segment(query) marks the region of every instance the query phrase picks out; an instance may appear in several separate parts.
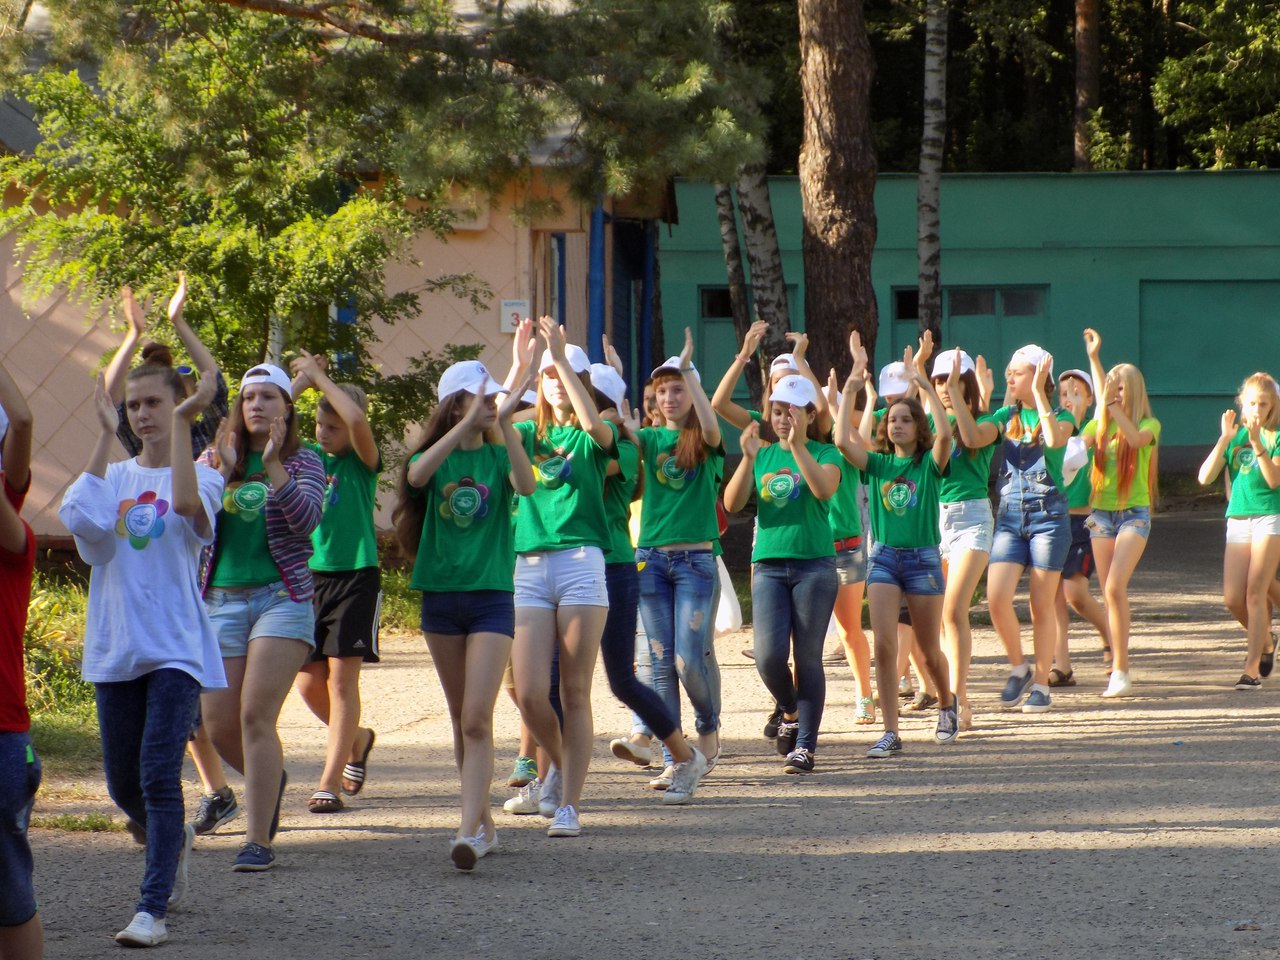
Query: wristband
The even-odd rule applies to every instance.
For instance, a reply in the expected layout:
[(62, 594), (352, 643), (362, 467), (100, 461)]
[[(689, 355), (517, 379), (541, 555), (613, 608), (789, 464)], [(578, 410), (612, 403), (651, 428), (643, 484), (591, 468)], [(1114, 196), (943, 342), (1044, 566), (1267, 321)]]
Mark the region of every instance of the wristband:
[(740, 354), (736, 354), (734, 358), (745, 364), (749, 362), (751, 356)]

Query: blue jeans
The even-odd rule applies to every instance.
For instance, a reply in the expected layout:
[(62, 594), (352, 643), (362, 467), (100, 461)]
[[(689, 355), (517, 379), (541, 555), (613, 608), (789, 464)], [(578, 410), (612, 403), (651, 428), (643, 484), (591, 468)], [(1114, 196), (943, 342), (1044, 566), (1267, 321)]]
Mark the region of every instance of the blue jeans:
[(677, 675), (694, 709), (696, 729), (699, 734), (709, 734), (719, 729), (721, 700), (720, 673), (713, 645), (714, 616), (719, 584), (718, 571), (712, 551), (665, 551), (654, 548), (639, 548), (636, 561), (645, 565), (639, 572), (640, 610), (652, 652), (654, 685), (675, 722), (679, 726), (680, 705)]
[(1046, 496), (1002, 497), (996, 519), (996, 527), (990, 563), (1015, 563), (1023, 567), (1030, 566), (1037, 569), (1060, 572), (1065, 564), (1072, 540), (1069, 510), (1066, 498), (1056, 491)]
[[(825, 676), (822, 661), (823, 645), (839, 587), (834, 557), (802, 559), (756, 561), (752, 583), (754, 645), (756, 668), (762, 680), (784, 713), (798, 712), (799, 729), (796, 746), (815, 752), (825, 701)], [(788, 666), (788, 656), (793, 653), (795, 666), (795, 681)]]
[(635, 649), (635, 628), (639, 589), (639, 577), (635, 563), (606, 564), (606, 583), (609, 601), (609, 610), (601, 640), (601, 653), (611, 691), (625, 705), (633, 710), (647, 729), (661, 740), (669, 737), (678, 728), (662, 697), (638, 678), (634, 667)]
[(41, 764), (32, 747), (29, 732), (0, 732), (0, 926), (11, 927), (26, 923), (37, 913), (37, 904), (33, 884), (33, 856), (28, 840), (28, 827), (36, 792), (41, 780)]
[(145, 872), (136, 909), (159, 919), (165, 916), (184, 839), (184, 808), (181, 776), (186, 744), (194, 725), (200, 689), (199, 681), (178, 669), (160, 669), (130, 681), (95, 684), (106, 780), (111, 799), (133, 820), (145, 828), (147, 836)]

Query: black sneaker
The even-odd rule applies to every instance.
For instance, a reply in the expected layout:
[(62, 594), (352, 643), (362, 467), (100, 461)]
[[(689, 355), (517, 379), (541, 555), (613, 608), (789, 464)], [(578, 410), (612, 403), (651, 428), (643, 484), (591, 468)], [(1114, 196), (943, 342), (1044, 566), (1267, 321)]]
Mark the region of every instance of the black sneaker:
[(1261, 679), (1249, 676), (1248, 674), (1242, 674), (1240, 678), (1234, 685), (1234, 689), (1238, 691), (1251, 691), (1258, 690), (1262, 687), (1262, 683)]
[(779, 725), (775, 744), (778, 754), (785, 757), (790, 755), (795, 749), (798, 736), (798, 721), (790, 721), (782, 720)]
[(891, 731), (885, 733), (867, 752), (868, 758), (886, 758), (900, 754), (903, 748), (902, 741), (897, 733)]
[(780, 707), (776, 707), (769, 716), (763, 728), (763, 734), (766, 739), (774, 739), (778, 734), (779, 725), (782, 721), (783, 712)]
[(809, 750), (801, 748), (794, 750), (787, 755), (783, 771), (788, 774), (798, 774), (812, 772), (814, 768), (815, 760), (814, 754)]
[(190, 822), (197, 835), (208, 835), (214, 833), (222, 826), (239, 815), (240, 810), (234, 793), (229, 786), (215, 793), (202, 795), (196, 816)]

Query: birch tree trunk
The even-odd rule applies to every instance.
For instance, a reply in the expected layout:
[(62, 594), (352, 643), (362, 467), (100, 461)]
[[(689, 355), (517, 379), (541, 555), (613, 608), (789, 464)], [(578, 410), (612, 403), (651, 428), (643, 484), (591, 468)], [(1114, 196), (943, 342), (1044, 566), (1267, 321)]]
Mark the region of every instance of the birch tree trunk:
[(920, 333), (931, 330), (935, 343), (941, 344), (940, 211), (940, 181), (945, 143), (946, 111), (947, 0), (925, 0), (925, 37), (923, 123), (917, 185), (918, 321)]
[(1076, 57), (1075, 100), (1073, 123), (1073, 170), (1086, 171), (1092, 169), (1091, 154), (1091, 123), (1100, 98), (1099, 62), (1100, 58), (1100, 46), (1098, 24), (1098, 0), (1075, 0), (1075, 53)]
[(799, 0), (801, 82), (804, 104), (804, 125), (799, 167), (803, 212), (803, 249), (805, 284), (805, 327), (810, 339), (809, 362), (821, 380), (832, 366), (842, 375), (849, 369), (848, 331), (858, 328), (868, 349), (873, 351), (878, 328), (878, 313), (871, 277), (871, 260), (876, 237), (874, 198), (876, 163), (870, 120), (870, 90), (874, 70), (861, 0)]
[[(726, 269), (734, 328), (738, 343), (742, 342), (751, 324), (751, 318), (747, 292), (746, 281), (732, 189), (728, 184), (718, 182), (715, 186), (715, 199)], [(753, 357), (747, 364), (746, 376), (751, 395), (752, 409), (763, 410), (762, 401), (763, 391), (762, 368), (757, 357)]]
[(769, 324), (769, 329), (762, 341), (761, 347), (767, 359), (788, 351), (783, 334), (791, 329), (783, 268), (764, 165), (751, 164), (740, 168), (736, 185), (738, 203), (747, 253), (755, 315)]

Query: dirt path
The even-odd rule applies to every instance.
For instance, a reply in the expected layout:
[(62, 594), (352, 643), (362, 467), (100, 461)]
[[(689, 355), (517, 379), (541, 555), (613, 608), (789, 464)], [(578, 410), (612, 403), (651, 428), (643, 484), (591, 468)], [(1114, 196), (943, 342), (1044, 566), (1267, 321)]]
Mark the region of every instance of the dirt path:
[[(1240, 631), (1225, 621), (1218, 596), (1222, 525), (1216, 514), (1161, 516), (1134, 591), (1136, 699), (1113, 704), (1098, 698), (1106, 679), (1093, 638), (1078, 643), (1080, 686), (1055, 697), (1054, 711), (1036, 718), (993, 709), (1007, 670), (992, 632), (981, 628), (975, 634), (975, 729), (949, 748), (932, 743), (933, 717), (905, 720), (906, 753), (899, 760), (871, 761), (862, 756), (875, 735), (852, 726), (852, 682), (846, 669), (831, 667), (817, 774), (789, 778), (760, 731), (767, 696), (737, 634), (719, 641), (724, 677), (724, 758), (689, 808), (663, 807), (641, 773), (609, 756), (606, 741), (629, 724), (600, 677), (596, 700), (597, 751), (586, 791), (580, 840), (548, 840), (543, 819), (498, 816), (502, 848), (469, 876), (455, 871), (446, 854), (457, 816), (450, 733), (435, 675), (418, 639), (387, 641), (385, 663), (366, 674), (366, 719), (379, 731), (365, 796), (341, 815), (320, 818), (304, 809), (320, 767), (324, 735), (292, 696), (282, 724), (292, 778), (274, 872), (245, 876), (229, 870), (240, 835), (232, 832), (198, 841), (187, 907), (171, 916), (166, 957), (308, 960), (336, 957), (463, 958), (845, 958), (1280, 957), (1275, 895), (1275, 759), (1280, 680), (1258, 694), (1231, 691), (1243, 655)], [(32, 831), (50, 958), (116, 955), (111, 936), (130, 916), (143, 861), (125, 833), (90, 834)], [(498, 708), (500, 778), (515, 754), (515, 712), (504, 697)], [(81, 803), (91, 805), (102, 784), (89, 782)]]

